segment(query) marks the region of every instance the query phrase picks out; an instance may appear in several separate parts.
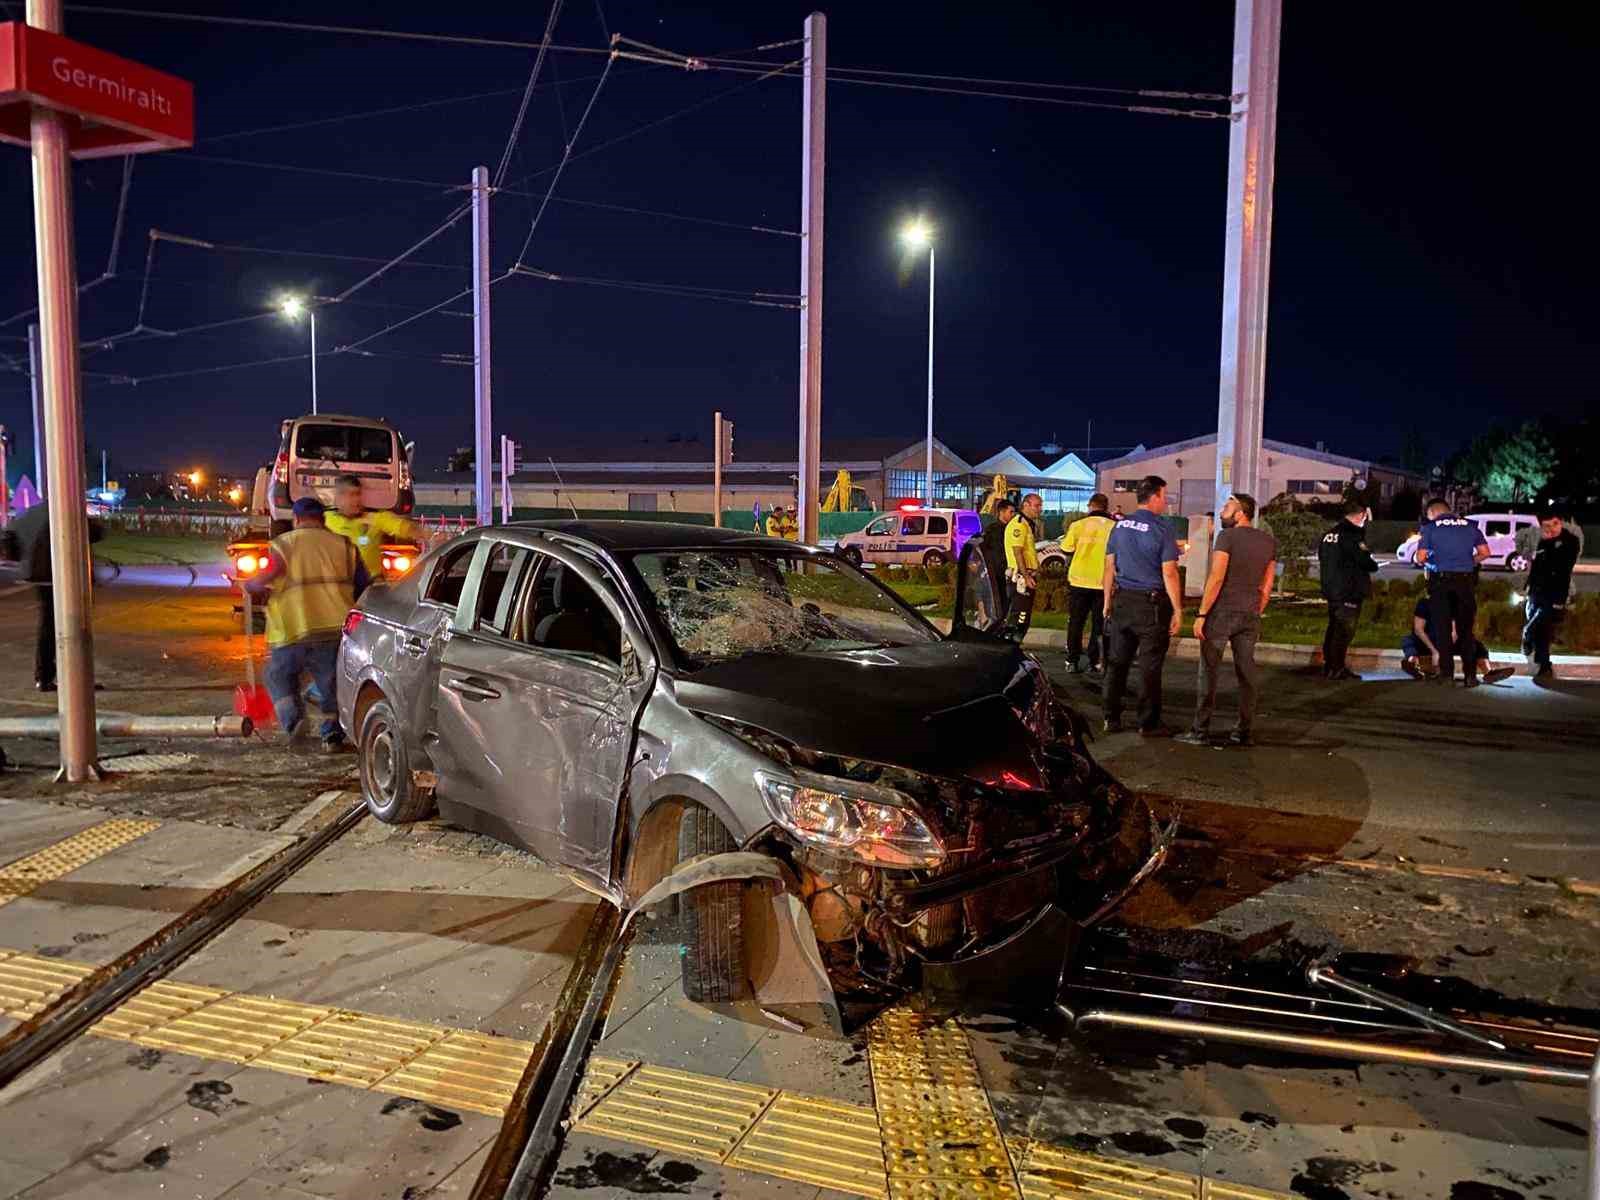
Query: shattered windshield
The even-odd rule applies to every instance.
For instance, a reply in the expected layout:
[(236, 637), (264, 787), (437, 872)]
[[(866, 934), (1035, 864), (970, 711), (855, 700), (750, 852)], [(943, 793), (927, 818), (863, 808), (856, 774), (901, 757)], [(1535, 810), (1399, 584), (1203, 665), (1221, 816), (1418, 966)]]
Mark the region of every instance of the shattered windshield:
[(684, 658), (697, 665), (759, 653), (816, 653), (905, 646), (937, 641), (939, 636), (873, 583), (850, 568), (828, 560), (757, 550), (695, 550), (636, 554), (632, 562), (659, 620)]

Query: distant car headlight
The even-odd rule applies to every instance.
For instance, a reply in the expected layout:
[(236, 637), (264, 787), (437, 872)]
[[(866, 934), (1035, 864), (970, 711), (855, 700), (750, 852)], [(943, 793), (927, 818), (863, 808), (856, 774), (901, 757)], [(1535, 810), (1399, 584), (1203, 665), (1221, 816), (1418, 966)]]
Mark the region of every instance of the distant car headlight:
[(757, 772), (758, 786), (772, 819), (804, 842), (874, 865), (894, 867), (934, 867), (943, 862), (946, 853), (942, 844), (916, 812), (911, 798), (893, 789), (796, 771), (791, 776)]

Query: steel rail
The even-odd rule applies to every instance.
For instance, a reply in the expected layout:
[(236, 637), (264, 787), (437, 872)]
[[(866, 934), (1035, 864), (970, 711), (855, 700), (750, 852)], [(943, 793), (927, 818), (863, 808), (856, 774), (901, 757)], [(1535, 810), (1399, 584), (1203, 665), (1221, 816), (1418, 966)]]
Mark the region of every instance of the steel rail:
[(559, 1130), (589, 1054), (595, 1029), (609, 998), (628, 939), (618, 909), (602, 900), (597, 908), (550, 1019), (514, 1092), (499, 1133), (471, 1191), (469, 1200), (527, 1200), (551, 1175), (560, 1146)]
[(1273, 1031), (1252, 1027), (1108, 1010), (1092, 1010), (1076, 1016), (1077, 1029), (1113, 1028), (1162, 1033), (1269, 1048), (1285, 1052), (1468, 1072), (1577, 1087), (1590, 1085), (1591, 1071), (1498, 1056), (1468, 1056), (1362, 1040)]
[(354, 825), (367, 813), (365, 802), (360, 800), (322, 827), (306, 834), (238, 878), (210, 892), (205, 898), (120, 957), (90, 973), (33, 1016), (0, 1038), (0, 1089), (90, 1027), (98, 1019), (182, 963)]
[(1502, 1053), (1509, 1049), (1505, 1042), (1488, 1034), (1478, 1032), (1432, 1010), (1391, 995), (1379, 989), (1345, 978), (1329, 967), (1313, 963), (1306, 971), (1306, 978), (1310, 983), (1340, 990), (1374, 1004), (1409, 1017), (1423, 1025), (1452, 1037)]

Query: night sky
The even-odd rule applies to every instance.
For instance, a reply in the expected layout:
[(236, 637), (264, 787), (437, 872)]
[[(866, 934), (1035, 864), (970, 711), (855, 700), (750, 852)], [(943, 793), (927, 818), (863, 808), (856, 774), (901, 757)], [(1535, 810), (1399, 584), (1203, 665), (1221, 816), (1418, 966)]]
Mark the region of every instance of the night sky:
[[(1591, 290), (1578, 269), (1593, 226), (1578, 89), (1590, 68), (1561, 11), (1290, 3), (1284, 18), (1266, 434), (1358, 455), (1394, 454), (1413, 425), (1440, 458), (1485, 425), (1580, 409), (1596, 375)], [(824, 436), (921, 435), (925, 399), (926, 261), (906, 260), (893, 235), (907, 215), (924, 211), (938, 227), (937, 434), (957, 447), (1083, 443), (1090, 418), (1096, 445), (1156, 444), (1215, 429), (1227, 123), (834, 83), (829, 89)], [(139, 158), (115, 278), (83, 296), (84, 341), (133, 327), (151, 227), (221, 244), (391, 257), (450, 214), (474, 165), (498, 162), (531, 66), (532, 52), (134, 19), (68, 6), (67, 34), (194, 80), (199, 114), (196, 150)], [(789, 294), (799, 291), (797, 238), (569, 204), (582, 200), (792, 231), (799, 225), (800, 83), (617, 62), (524, 261), (570, 275)], [(494, 288), (496, 424), (537, 453), (604, 441), (708, 432), (720, 406), (751, 441), (793, 437), (796, 424), (798, 314), (790, 310), (514, 277)], [(1229, 91), (1233, 7), (1217, 0), (1096, 5), (846, 3), (827, 9), (833, 66), (1214, 93)], [(90, 376), (84, 392), (88, 440), (121, 470), (191, 465), (244, 470), (271, 456), (279, 418), (310, 409), (304, 361), (124, 385)], [(386, 416), (417, 442), (424, 471), (471, 438), (471, 370), (436, 358), (471, 353), (467, 300), (365, 346), (393, 357), (319, 359), (322, 409)], [(144, 321), (165, 330), (260, 313), (284, 290), (333, 295), (372, 269), (360, 263), (160, 244)], [(555, 40), (599, 48), (608, 30), (689, 54), (734, 53), (799, 36), (806, 5), (568, 0)], [(513, 262), (571, 127), (587, 105), (604, 57), (560, 52), (548, 64), (508, 175), (526, 192), (494, 201), (496, 270)], [(160, 7), (533, 41), (543, 32), (545, 5), (330, 3), (202, 5), (166, 0)], [(469, 221), (416, 256), (437, 267), (403, 268), (318, 316), (320, 350), (351, 343), (468, 285)], [(275, 316), (202, 334), (132, 342), (85, 357), (85, 371), (145, 377), (305, 352), (306, 331)], [(24, 151), (0, 146), (0, 317), (34, 304), (29, 170)], [(123, 165), (111, 159), (75, 168), (80, 279), (104, 271)], [(0, 414), (31, 468), (26, 379), (0, 365)], [(500, 94), (410, 112), (244, 136), (230, 134), (489, 92)], [(735, 87), (741, 90), (585, 158), (582, 151)], [(385, 176), (363, 181), (226, 163), (220, 157)], [(17, 321), (0, 329), (0, 355), (26, 358)], [(778, 64), (800, 55), (794, 46), (752, 55)]]

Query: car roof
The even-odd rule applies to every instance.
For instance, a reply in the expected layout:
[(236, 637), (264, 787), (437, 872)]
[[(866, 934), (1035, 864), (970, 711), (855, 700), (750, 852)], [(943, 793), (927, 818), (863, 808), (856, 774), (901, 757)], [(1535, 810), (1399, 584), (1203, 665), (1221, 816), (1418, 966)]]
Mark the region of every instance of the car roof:
[(560, 534), (583, 540), (610, 551), (634, 551), (700, 548), (715, 546), (777, 547), (792, 550), (799, 548), (795, 542), (762, 536), (751, 532), (675, 522), (611, 520), (578, 520), (519, 521), (501, 527)]
[(306, 414), (293, 419), (293, 423), (297, 425), (307, 423), (352, 425), (393, 429), (386, 420), (380, 418), (324, 413)]

